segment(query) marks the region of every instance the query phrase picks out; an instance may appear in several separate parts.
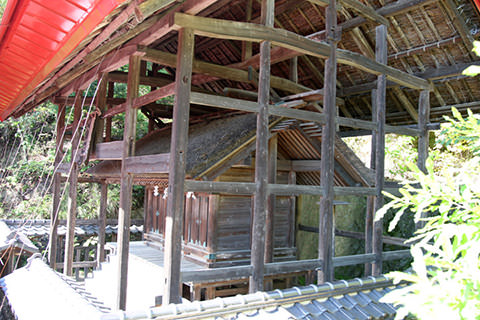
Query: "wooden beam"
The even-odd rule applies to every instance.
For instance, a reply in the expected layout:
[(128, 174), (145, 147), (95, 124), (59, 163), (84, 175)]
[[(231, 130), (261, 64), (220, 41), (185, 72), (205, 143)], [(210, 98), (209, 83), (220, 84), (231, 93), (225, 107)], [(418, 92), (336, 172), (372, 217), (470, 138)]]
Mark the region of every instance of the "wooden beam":
[[(265, 236), (266, 213), (268, 197), (268, 156), (269, 118), (270, 82), (270, 69), (271, 63), (270, 59), (271, 43), (267, 40), (260, 43), (260, 67), (258, 85), (258, 106), (256, 137), (255, 178), (256, 191), (254, 197), (254, 204), (252, 228), (251, 259), (251, 264), (253, 268), (249, 281), (249, 292), (252, 293), (259, 291), (263, 291), (264, 281), (264, 272)], [(275, 0), (262, 0), (261, 7), (261, 24), (265, 27), (273, 27), (275, 11)]]
[(127, 292), (128, 261), (129, 255), (130, 227), (132, 198), (133, 175), (127, 172), (126, 167), (126, 158), (134, 156), (135, 152), (136, 123), (137, 119), (137, 110), (132, 108), (134, 99), (138, 96), (140, 71), (141, 60), (139, 56), (134, 55), (129, 57), (129, 67), (127, 89), (127, 100), (122, 151), (122, 158), (120, 195), (119, 214), (118, 218), (119, 222), (118, 229), (117, 248), (118, 262), (116, 308), (122, 310), (126, 310)]
[(400, 88), (394, 86), (393, 90), (396, 96), (407, 111), (413, 119), (414, 121), (418, 121), (418, 113), (416, 109), (405, 94)]
[(169, 173), (169, 167), (170, 153), (165, 153), (161, 154), (148, 155), (129, 157), (125, 159), (125, 165), (127, 173), (136, 174), (162, 173)]
[(63, 273), (67, 276), (72, 276), (72, 266), (74, 258), (74, 244), (76, 219), (77, 203), (77, 193), (79, 169), (78, 157), (81, 134), (80, 121), (82, 114), (82, 100), (83, 92), (78, 90), (75, 96), (74, 111), (73, 130), (74, 130), (71, 147), (71, 154), (69, 178), (68, 208), (67, 225), (67, 230), (65, 244), (65, 249), (64, 262), (65, 266)]
[[(142, 75), (140, 78), (140, 85), (144, 85), (154, 87), (162, 87), (174, 81), (167, 76), (163, 77), (159, 75), (155, 76), (146, 76)], [(108, 74), (108, 81), (118, 83), (127, 83), (128, 77), (128, 73), (119, 71), (113, 71)]]
[[(377, 79), (376, 106), (376, 122), (378, 127), (376, 134), (375, 169), (375, 186), (376, 190), (375, 203), (375, 213), (382, 207), (384, 202), (383, 194), (385, 175), (384, 177), (385, 159), (385, 130), (386, 96), (386, 75), (380, 75)], [(373, 252), (376, 256), (376, 260), (372, 267), (372, 275), (376, 276), (382, 274), (382, 259), (381, 255), (383, 250), (383, 244), (382, 240), (383, 230), (383, 220), (374, 221), (373, 229), (372, 246)], [(376, 26), (376, 59), (382, 63), (387, 63), (387, 29), (385, 25)]]
[(164, 257), (165, 283), (163, 301), (164, 304), (177, 303), (181, 302), (181, 257), (183, 225), (184, 201), (184, 194), (186, 159), (186, 155), (188, 143), (188, 122), (189, 114), (194, 42), (194, 32), (190, 29), (186, 28), (179, 30), (178, 39), (177, 68), (175, 86), (175, 100), (173, 112), (173, 121), (171, 143), (168, 193), (167, 208), (167, 217), (165, 231), (165, 252)]
[[(192, 68), (193, 72), (205, 75), (210, 77), (230, 80), (242, 82), (251, 83), (252, 79), (250, 79), (248, 71), (230, 67), (215, 64), (198, 60), (194, 60)], [(142, 56), (144, 60), (176, 68), (176, 56), (173, 54), (149, 48), (143, 48), (138, 51), (145, 55)], [(312, 89), (280, 77), (272, 76), (271, 79), (271, 84), (272, 88), (280, 89), (280, 90), (293, 93), (299, 93), (309, 91)]]
[[(173, 95), (175, 92), (175, 81), (160, 88), (154, 90), (142, 96), (133, 99), (132, 104), (132, 108), (137, 109), (146, 105), (154, 102), (165, 97)], [(126, 108), (127, 102), (110, 109), (106, 111), (102, 118), (108, 118), (120, 113), (124, 112)]]
[[(430, 121), (430, 93), (427, 91), (421, 91), (419, 99), (419, 110), (418, 127), (421, 133), (418, 140), (418, 144), (417, 148), (418, 152), (417, 166), (423, 173), (428, 174), (426, 166), (426, 162), (428, 157), (429, 151), (429, 132), (428, 125)], [(424, 227), (426, 223), (423, 219), (427, 217), (427, 213), (423, 212), (421, 214), (421, 220), (416, 223), (416, 228), (420, 229)]]
[(334, 250), (333, 233), (334, 229), (333, 214), (334, 186), (335, 146), (335, 127), (336, 105), (335, 101), (336, 95), (337, 59), (337, 45), (339, 38), (339, 32), (337, 24), (336, 1), (330, 0), (328, 6), (325, 11), (326, 15), (326, 23), (327, 41), (329, 45), (329, 51), (328, 58), (325, 63), (324, 102), (324, 108), (325, 122), (322, 126), (321, 161), (321, 170), (320, 175), (321, 186), (323, 190), (320, 203), (319, 222), (319, 229), (323, 231), (319, 237), (318, 254), (318, 259), (322, 261), (322, 267), (318, 274), (318, 283), (334, 280), (334, 269), (333, 262)]
[(108, 142), (100, 143), (96, 145), (95, 154), (94, 154), (89, 158), (92, 160), (120, 160), (122, 159), (122, 155), (123, 141), (111, 141), (113, 142)]
[(108, 183), (104, 182), (100, 184), (100, 204), (98, 214), (98, 235), (96, 264), (96, 268), (99, 269), (101, 268), (101, 263), (105, 261), (105, 248), (104, 250), (105, 242), (105, 235), (106, 219), (107, 211), (108, 189)]
[[(209, 37), (238, 40), (252, 41), (256, 42), (269, 41), (273, 44), (305, 54), (327, 59), (330, 54), (330, 45), (312, 40), (288, 31), (265, 26), (233, 21), (200, 17), (177, 13), (175, 16), (175, 24), (181, 27), (189, 27), (194, 29), (196, 34)], [(428, 81), (419, 78), (381, 63), (372, 60), (357, 53), (339, 49), (337, 49), (337, 58), (339, 63), (346, 64), (376, 75), (382, 74), (386, 74), (389, 79), (401, 85), (414, 89), (430, 89)]]

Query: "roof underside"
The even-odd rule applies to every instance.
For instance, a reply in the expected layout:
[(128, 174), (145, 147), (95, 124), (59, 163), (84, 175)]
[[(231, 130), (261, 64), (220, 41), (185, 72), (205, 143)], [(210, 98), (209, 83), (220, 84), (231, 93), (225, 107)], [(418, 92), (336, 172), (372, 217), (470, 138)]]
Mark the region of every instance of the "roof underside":
[[(478, 35), (480, 24), (476, 9), (470, 0), (441, 0), (391, 1), (361, 0), (365, 4), (373, 8), (387, 17), (390, 24), (388, 30), (388, 65), (433, 82), (434, 88), (431, 98), (431, 122), (440, 121), (453, 104), (463, 111), (467, 106), (475, 110), (480, 108), (480, 84), (477, 78), (472, 78), (461, 75), (463, 68), (480, 60), (471, 51), (473, 41)], [(252, 15), (248, 20), (248, 0), (192, 1), (177, 4), (172, 1), (163, 1), (163, 8), (145, 10), (147, 0), (144, 7), (127, 1), (106, 19), (110, 24), (102, 23), (53, 71), (41, 83), (27, 89), (24, 84), (18, 85), (15, 90), (28, 90), (23, 102), (12, 96), (13, 90), (0, 89), (0, 99), (4, 111), (3, 117), (21, 115), (52, 96), (65, 96), (72, 92), (76, 86), (85, 87), (85, 82), (96, 79), (99, 71), (111, 71), (126, 63), (129, 59), (122, 59), (122, 51), (127, 52), (130, 44), (138, 44), (173, 54), (177, 52), (177, 32), (167, 23), (162, 24), (162, 15), (176, 11), (227, 20), (259, 22), (260, 4), (253, 0)], [(371, 120), (371, 91), (374, 87), (376, 76), (348, 65), (338, 65), (337, 95), (344, 100), (344, 105), (339, 105), (339, 116)], [(281, 0), (276, 2), (276, 13), (275, 26), (320, 41), (324, 39), (325, 19), (324, 8), (309, 1)], [(234, 40), (226, 40), (196, 36), (195, 59), (247, 71), (249, 65), (258, 70), (258, 61), (245, 59), (245, 42)], [(375, 48), (375, 24), (357, 16), (355, 12), (343, 6), (338, 12), (338, 22), (343, 28), (342, 38), (338, 48), (349, 50), (374, 59)], [(419, 91), (396, 85), (389, 84), (387, 92), (387, 123), (398, 125), (416, 124)], [(223, 95), (233, 88), (256, 92), (255, 81), (241, 82), (197, 74), (192, 80), (193, 90)], [(303, 55), (298, 58), (298, 83), (308, 89), (320, 89), (324, 87), (323, 79), (324, 59)], [(165, 64), (148, 71), (147, 76), (159, 83), (170, 83), (175, 78), (175, 67)], [(289, 79), (289, 57), (275, 48), (271, 51), (279, 53), (273, 58), (272, 75)], [(151, 104), (141, 109), (152, 117), (171, 118), (171, 106)], [(192, 118), (219, 111), (214, 108), (200, 107), (193, 105), (191, 109)], [(0, 60), (1, 66), (11, 73), (17, 74), (18, 63), (13, 66), (2, 65), (4, 60)], [(282, 97), (295, 93), (275, 87), (275, 94)], [(252, 54), (255, 58), (259, 51), (258, 43), (252, 43)], [(16, 50), (17, 59), (26, 54), (24, 50)], [(113, 67), (104, 67), (109, 57)], [(7, 53), (3, 46), (0, 59)], [(304, 108), (313, 108), (309, 102)], [(21, 64), (32, 65), (27, 61)]]

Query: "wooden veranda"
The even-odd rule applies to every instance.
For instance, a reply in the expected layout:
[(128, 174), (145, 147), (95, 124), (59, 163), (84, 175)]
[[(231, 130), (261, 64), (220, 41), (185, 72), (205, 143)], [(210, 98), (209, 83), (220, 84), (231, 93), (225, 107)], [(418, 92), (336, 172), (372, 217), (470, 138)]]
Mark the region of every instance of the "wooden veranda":
[[(265, 277), (276, 273), (315, 272), (319, 283), (333, 280), (335, 266), (367, 263), (369, 275), (379, 275), (382, 271), (382, 260), (407, 256), (408, 252), (383, 252), (383, 221), (374, 221), (374, 212), (383, 206), (385, 143), (385, 134), (390, 133), (418, 137), (418, 167), (424, 171), (429, 145), (429, 132), (453, 105), (463, 112), (480, 107), (480, 85), (477, 79), (461, 76), (462, 69), (479, 62), (471, 50), (480, 25), (475, 6), (467, 0), (334, 1), (250, 0), (158, 0), (128, 1), (122, 2), (100, 23), (41, 81), (32, 82), (27, 95), (5, 100), (1, 117), (20, 116), (48, 99), (58, 104), (57, 144), (51, 238), (56, 239), (57, 220), (63, 176), (68, 175), (68, 230), (65, 249), (65, 275), (72, 273), (77, 183), (83, 181), (101, 183), (100, 228), (104, 227), (108, 179), (81, 175), (80, 166), (94, 160), (120, 160), (120, 175), (117, 181), (121, 185), (118, 244), (118, 278), (117, 307), (124, 310), (126, 305), (132, 190), (136, 178), (151, 186), (168, 179), (165, 230), (163, 241), (165, 284), (163, 303), (179, 302), (181, 297), (181, 266), (186, 192), (252, 196), (250, 265), (206, 271), (205, 275), (218, 278), (249, 277), (249, 292), (256, 292), (270, 286)], [(238, 153), (231, 153), (210, 171), (194, 176), (187, 174), (189, 126), (198, 122), (249, 113), (256, 114), (256, 131), (249, 152), (254, 151), (254, 182), (214, 180), (222, 173), (243, 159)], [(285, 196), (294, 197), (301, 194), (321, 195), (318, 260), (273, 262), (273, 221), (275, 197)], [(320, 161), (301, 164), (319, 173), (319, 185), (296, 184), (293, 173), (288, 183), (277, 183), (274, 173), (287, 152), (277, 149), (279, 132), (287, 119), (294, 119), (296, 128), (314, 124), (314, 134), (322, 138), (311, 142), (320, 154)], [(365, 227), (365, 254), (342, 258), (334, 256), (333, 240), (335, 228), (333, 220), (334, 196), (346, 194), (369, 197)], [(374, 181), (336, 186), (335, 160), (335, 140), (342, 136), (355, 136), (372, 134), (371, 168), (374, 172)], [(170, 132), (170, 152), (136, 155), (136, 123), (139, 110), (149, 118), (149, 134), (169, 128)], [(118, 141), (112, 135), (112, 117), (124, 113), (123, 137)], [(127, 83), (126, 98), (116, 98), (116, 83)], [(97, 80), (96, 97), (85, 97), (84, 93), (93, 80)], [(71, 138), (71, 161), (63, 160), (66, 138)], [(66, 106), (73, 106), (73, 123), (66, 123)], [(55, 240), (48, 251), (51, 257), (56, 257)], [(174, 96), (173, 106), (160, 99)], [(128, 63), (128, 73), (118, 69)]]

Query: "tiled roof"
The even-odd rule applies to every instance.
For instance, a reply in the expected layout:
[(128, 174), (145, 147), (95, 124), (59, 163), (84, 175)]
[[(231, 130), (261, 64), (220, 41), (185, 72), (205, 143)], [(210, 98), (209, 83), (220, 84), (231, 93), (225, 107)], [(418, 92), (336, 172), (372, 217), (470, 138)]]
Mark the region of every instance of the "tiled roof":
[[(1, 220), (12, 230), (20, 232), (29, 237), (33, 237), (48, 236), (50, 231), (50, 220)], [(91, 220), (87, 221), (82, 221), (81, 223), (77, 223), (75, 230), (75, 234), (78, 236), (87, 235), (93, 235), (98, 234), (98, 226), (96, 220)], [(134, 221), (137, 225), (133, 224), (130, 228), (130, 233), (139, 233), (143, 232), (143, 226), (139, 225), (144, 221)], [(118, 231), (118, 225), (108, 224), (105, 230), (106, 234), (117, 233)], [(60, 222), (58, 229), (58, 235), (65, 235), (67, 230), (66, 227), (65, 222)]]
[(0, 252), (10, 247), (16, 247), (29, 252), (34, 253), (38, 252), (38, 248), (23, 234), (10, 229), (5, 222), (0, 220)]
[(391, 280), (382, 276), (344, 281), (306, 286), (268, 292), (258, 292), (254, 294), (242, 295), (226, 298), (218, 298), (206, 301), (164, 306), (150, 309), (145, 312), (138, 312), (128, 311), (122, 314), (106, 314), (101, 317), (105, 320), (122, 319), (179, 319), (183, 318), (196, 319), (271, 319), (279, 320), (288, 319), (348, 320), (357, 319), (393, 319), (396, 313), (395, 308), (388, 304), (380, 302), (380, 298), (395, 288)]
[(6, 296), (12, 309), (18, 320), (41, 319), (98, 319), (102, 313), (97, 304), (93, 304), (80, 294), (56, 272), (50, 268), (40, 259), (36, 259), (32, 257), (26, 267), (15, 270), (14, 272), (0, 280), (0, 285)]

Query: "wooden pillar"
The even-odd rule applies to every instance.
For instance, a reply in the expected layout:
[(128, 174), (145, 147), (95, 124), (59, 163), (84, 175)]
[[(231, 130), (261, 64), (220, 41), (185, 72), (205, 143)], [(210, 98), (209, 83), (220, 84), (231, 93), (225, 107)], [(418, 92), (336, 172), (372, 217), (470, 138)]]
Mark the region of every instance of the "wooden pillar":
[[(57, 261), (57, 241), (58, 235), (57, 231), (59, 219), (58, 218), (60, 208), (61, 196), (61, 173), (55, 172), (53, 178), (53, 199), (51, 215), (50, 235), (49, 242), (49, 263), (51, 268), (55, 270)], [(59, 106), (58, 107), (56, 130), (56, 151), (54, 163), (54, 168), (56, 169), (60, 163), (63, 157), (63, 148), (65, 121), (65, 116), (66, 106)]]
[[(289, 230), (288, 241), (289, 247), (294, 247), (295, 245), (296, 223), (295, 225), (296, 205), (296, 196), (290, 196), (289, 213)], [(290, 171), (288, 175), (288, 184), (293, 185), (297, 184), (296, 183), (296, 172), (294, 171)]]
[(79, 144), (82, 131), (79, 125), (82, 111), (83, 95), (83, 91), (77, 91), (75, 98), (74, 107), (73, 134), (72, 139), (71, 164), (69, 182), (68, 204), (67, 227), (64, 262), (64, 268), (63, 273), (68, 276), (72, 276), (72, 270), (74, 255), (74, 243), (76, 219), (77, 203), (77, 189), (79, 169), (79, 164), (77, 161), (77, 157), (79, 154)]
[(184, 198), (185, 198), (184, 189), (185, 179), (186, 157), (188, 142), (188, 133), (192, 68), (194, 49), (194, 34), (192, 29), (180, 29), (178, 37), (177, 64), (175, 88), (175, 100), (174, 105), (170, 157), (169, 180), (167, 206), (167, 213), (165, 229), (165, 250), (164, 255), (165, 287), (163, 299), (163, 304), (177, 303), (181, 302), (181, 240), (183, 232)]
[[(265, 245), (264, 262), (267, 263), (273, 262), (274, 242), (274, 223), (275, 205), (276, 197), (273, 193), (268, 196), (266, 220), (266, 228)], [(277, 147), (278, 139), (277, 135), (273, 135), (268, 142), (268, 165), (267, 169), (268, 183), (271, 184), (276, 184), (277, 162)]]
[[(268, 195), (268, 154), (268, 140), (269, 136), (268, 121), (268, 108), (270, 97), (270, 59), (271, 43), (267, 41), (260, 42), (260, 67), (258, 91), (258, 97), (259, 111), (257, 115), (256, 144), (255, 175), (255, 179), (256, 189), (254, 199), (254, 206), (252, 232), (251, 261), (253, 268), (252, 274), (250, 278), (249, 292), (252, 293), (259, 291), (263, 291), (264, 269), (265, 233), (266, 210)], [(262, 0), (261, 17), (261, 24), (272, 27), (274, 20), (274, 16), (275, 0)]]
[[(109, 142), (111, 141), (112, 117), (108, 117), (105, 121), (105, 142)], [(107, 97), (109, 98), (113, 98), (114, 96), (114, 87), (115, 83), (113, 82), (109, 82), (108, 85), (108, 92)]]
[[(242, 44), (242, 59), (243, 61), (247, 60), (252, 57), (252, 42), (250, 41), (243, 41)], [(252, 18), (252, 12), (253, 0), (247, 0), (246, 13), (246, 17), (245, 22), (250, 22)]]
[[(430, 93), (427, 89), (420, 92), (419, 101), (419, 107), (418, 128), (420, 131), (420, 135), (418, 141), (418, 147), (417, 145), (418, 153), (417, 166), (422, 172), (427, 173), (426, 165), (426, 161), (428, 157), (429, 147), (429, 131), (427, 126), (430, 121)], [(416, 228), (419, 229), (423, 228), (425, 225), (425, 221), (422, 220), (416, 223)], [(421, 220), (427, 216), (422, 211)]]
[(137, 110), (132, 108), (133, 100), (138, 96), (138, 92), (140, 75), (140, 63), (141, 61), (139, 56), (130, 56), (127, 87), (127, 93), (123, 142), (122, 158), (120, 199), (117, 246), (118, 261), (117, 288), (116, 307), (121, 310), (125, 310), (126, 304), (128, 265), (131, 212), (133, 179), (133, 174), (126, 172), (125, 159), (134, 156), (135, 152), (135, 140), (136, 130)]
[[(273, 262), (275, 245), (274, 244), (275, 222), (276, 198), (275, 194), (269, 194), (268, 197), (266, 217), (266, 226), (265, 245), (264, 262), (269, 263)], [(277, 152), (278, 136), (274, 135), (268, 140), (268, 166), (267, 171), (269, 184), (276, 184), (277, 168)], [(264, 290), (268, 291), (273, 290), (273, 282), (270, 278), (269, 280), (265, 280), (265, 286)]]
[(428, 156), (429, 142), (429, 131), (427, 126), (430, 120), (430, 93), (427, 89), (420, 92), (419, 101), (419, 112), (418, 129), (420, 130), (420, 134), (418, 142), (418, 158), (417, 165), (422, 172), (427, 173), (426, 166), (426, 161)]
[(289, 62), (289, 79), (292, 81), (296, 83), (298, 83), (298, 56), (291, 58)]
[(329, 57), (325, 63), (324, 92), (324, 105), (325, 123), (322, 127), (321, 162), (321, 177), (322, 195), (320, 205), (319, 229), (321, 233), (319, 236), (318, 257), (322, 262), (322, 267), (318, 274), (318, 282), (321, 283), (328, 281), (332, 281), (334, 277), (333, 256), (334, 255), (333, 242), (334, 227), (333, 222), (334, 178), (334, 152), (335, 130), (336, 100), (336, 83), (337, 61), (336, 57), (337, 39), (337, 23), (336, 0), (330, 0), (329, 6), (326, 9), (326, 23), (327, 41), (331, 47)]
[(107, 212), (108, 184), (104, 181), (100, 185), (100, 202), (98, 218), (98, 232), (97, 255), (97, 269), (100, 268), (101, 263), (105, 261), (105, 254), (104, 250), (105, 240), (106, 216)]
[[(386, 76), (383, 74), (378, 76), (377, 81), (376, 104), (376, 118), (377, 126), (376, 141), (375, 164), (375, 186), (376, 190), (375, 203), (375, 213), (383, 206), (384, 200), (382, 192), (384, 185), (384, 169), (385, 147), (385, 132), (386, 100)], [(376, 276), (382, 274), (382, 262), (383, 242), (382, 238), (383, 230), (383, 220), (374, 222), (373, 229), (373, 252), (376, 256), (375, 262), (372, 266), (372, 275)], [(387, 27), (383, 25), (376, 26), (376, 61), (386, 65), (387, 63)]]
[[(96, 97), (96, 106), (97, 110), (99, 110), (101, 114), (105, 114), (107, 107), (107, 98), (108, 78), (108, 74), (104, 73), (98, 80), (98, 86), (99, 86)], [(104, 138), (105, 120), (100, 117), (97, 117), (95, 127), (95, 144), (103, 142)]]
[[(365, 233), (365, 253), (372, 253), (373, 249), (373, 228), (374, 216), (375, 196), (367, 196), (366, 203)], [(370, 168), (375, 171), (376, 139), (376, 131), (372, 129), (371, 142), (371, 147)], [(376, 123), (376, 119), (377, 115), (376, 113), (377, 93), (377, 89), (373, 89), (371, 93), (372, 113), (372, 121)], [(372, 273), (372, 263), (366, 263), (364, 273), (365, 276), (370, 276)]]

